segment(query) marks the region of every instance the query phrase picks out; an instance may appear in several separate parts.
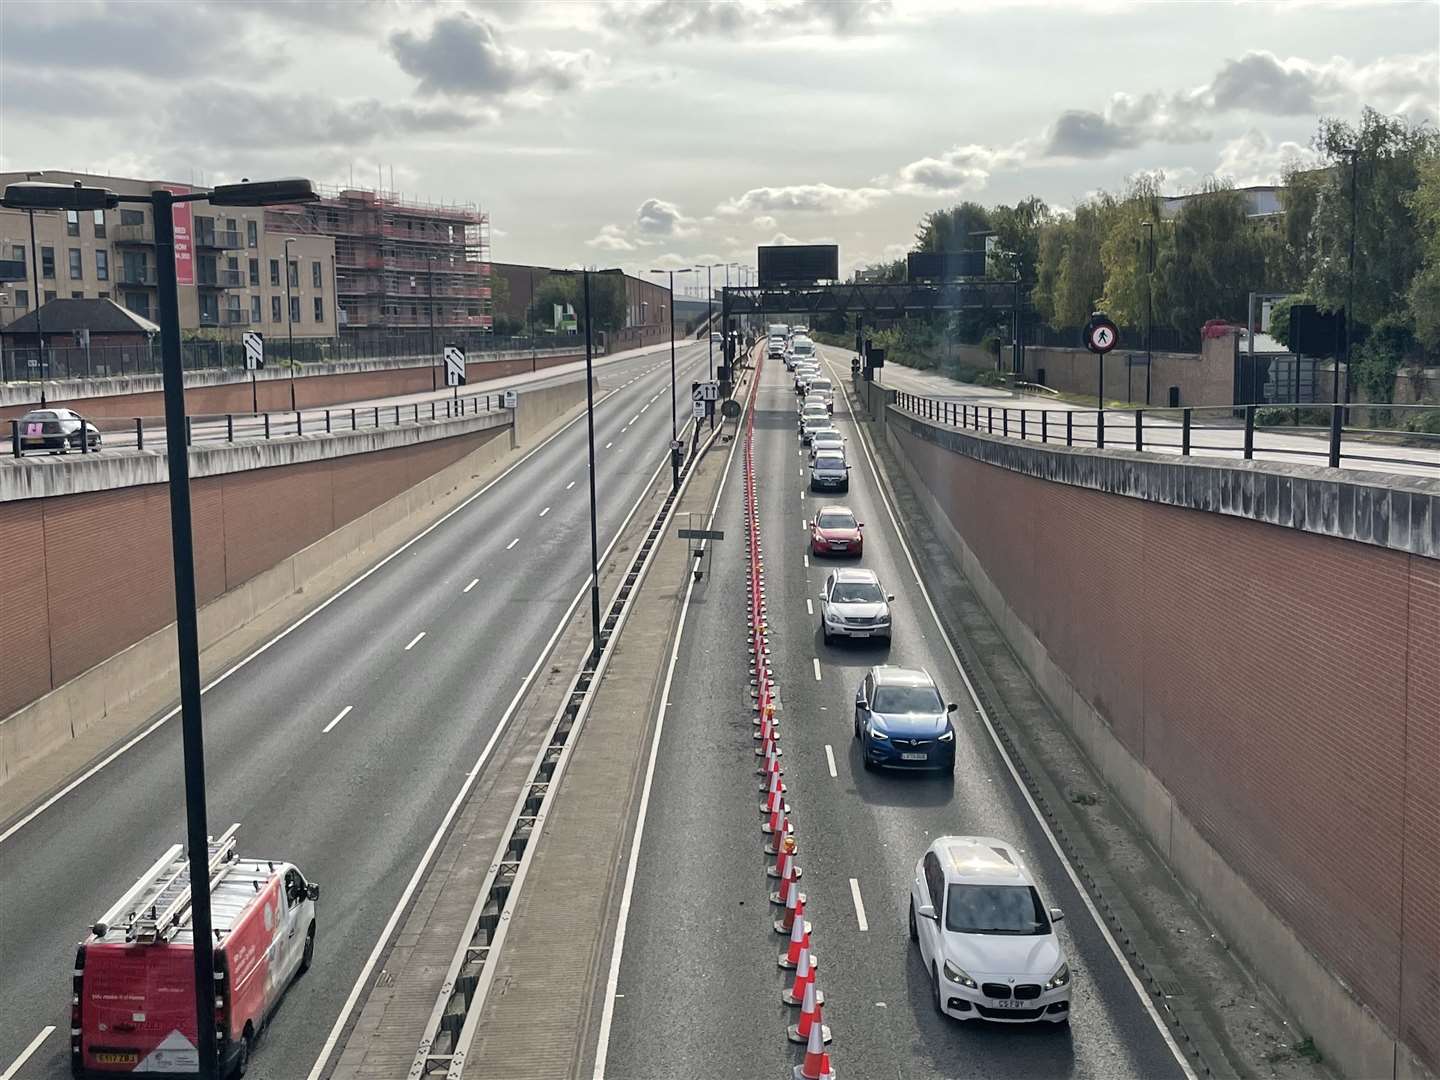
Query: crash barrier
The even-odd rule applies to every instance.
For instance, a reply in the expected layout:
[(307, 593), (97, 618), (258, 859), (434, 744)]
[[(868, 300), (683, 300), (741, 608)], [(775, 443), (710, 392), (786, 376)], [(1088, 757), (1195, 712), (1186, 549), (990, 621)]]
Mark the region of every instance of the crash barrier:
[[(784, 935), (788, 944), (778, 955), (777, 966), (783, 975), (779, 998), (787, 1007), (800, 1009), (796, 1020), (785, 1029), (788, 1041), (806, 1046), (803, 1062), (793, 1066), (792, 1080), (832, 1080), (836, 1075), (826, 1047), (833, 1035), (823, 1020), (824, 995), (816, 982), (819, 959), (812, 942), (813, 926), (806, 913), (806, 896), (798, 887), (803, 871), (796, 861), (799, 845), (785, 781), (780, 732), (781, 693), (772, 670), (765, 586), (765, 576), (754, 463), (754, 408), (749, 411), (745, 429), (743, 456), (745, 530), (747, 549), (747, 630), (750, 671), (749, 681), (760, 801), (761, 831), (767, 876), (777, 883), (768, 900), (779, 912), (771, 924), (775, 934)], [(752, 401), (765, 363), (763, 353), (756, 359), (756, 377), (751, 389)]]
[[(1147, 409), (1075, 409), (1015, 408), (928, 397), (897, 391), (895, 406), (923, 419), (992, 436), (1065, 445), (1193, 455), (1237, 455), (1251, 461), (1257, 452), (1269, 455), (1287, 455), (1309, 464), (1322, 459), (1332, 467), (1421, 466), (1440, 470), (1440, 433), (1422, 430), (1418, 425), (1436, 411), (1434, 406), (1387, 405), (1383, 407), (1417, 424), (1413, 431), (1353, 426), (1344, 422), (1349, 409), (1345, 405), (1311, 403)], [(1304, 436), (1313, 444), (1307, 447), (1277, 440), (1274, 436)], [(1398, 440), (1398, 445), (1385, 445), (1376, 439)]]

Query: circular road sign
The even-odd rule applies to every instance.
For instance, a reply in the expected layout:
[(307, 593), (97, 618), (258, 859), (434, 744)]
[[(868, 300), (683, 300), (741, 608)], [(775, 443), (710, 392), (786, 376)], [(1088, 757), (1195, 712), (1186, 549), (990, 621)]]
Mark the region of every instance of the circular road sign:
[(721, 409), (722, 415), (727, 418), (737, 418), (741, 412), (741, 407), (739, 402), (732, 399), (726, 399), (722, 402)]
[(1098, 354), (1103, 354), (1112, 350), (1118, 342), (1118, 331), (1114, 323), (1107, 319), (1102, 318), (1093, 320), (1087, 325), (1085, 332), (1085, 343), (1088, 350)]

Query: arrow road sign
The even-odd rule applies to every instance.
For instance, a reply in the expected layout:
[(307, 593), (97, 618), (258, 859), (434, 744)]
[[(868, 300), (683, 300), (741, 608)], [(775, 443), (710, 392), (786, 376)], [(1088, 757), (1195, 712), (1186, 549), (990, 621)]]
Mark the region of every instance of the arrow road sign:
[(242, 334), (245, 358), (245, 368), (251, 371), (264, 368), (264, 358), (263, 333), (255, 331), (249, 331)]
[(465, 351), (458, 346), (446, 345), (443, 351), (444, 362), (446, 370), (446, 385), (454, 387), (466, 384)]

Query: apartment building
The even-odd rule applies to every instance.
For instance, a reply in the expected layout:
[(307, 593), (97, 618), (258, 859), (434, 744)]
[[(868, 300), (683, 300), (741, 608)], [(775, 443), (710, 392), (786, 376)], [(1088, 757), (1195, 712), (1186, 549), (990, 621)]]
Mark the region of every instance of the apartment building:
[[(296, 338), (336, 337), (338, 325), (334, 237), (313, 232), (286, 232), (282, 222), (270, 222), (263, 208), (212, 207), (204, 201), (176, 205), (176, 262), (181, 331), (235, 331), (258, 329), (275, 336), (290, 333)], [(0, 208), (0, 257), (24, 263), (26, 280), (0, 284), (0, 325), (6, 325), (37, 307), (35, 277), (38, 264), (41, 299), (110, 299), (147, 319), (157, 318), (155, 229), (149, 205), (122, 205), (112, 210), (33, 212), (33, 258), (30, 213)], [(187, 185), (68, 172), (0, 173), (0, 185), (31, 180), (102, 187), (124, 194), (146, 194), (163, 187), (179, 193), (190, 190)]]

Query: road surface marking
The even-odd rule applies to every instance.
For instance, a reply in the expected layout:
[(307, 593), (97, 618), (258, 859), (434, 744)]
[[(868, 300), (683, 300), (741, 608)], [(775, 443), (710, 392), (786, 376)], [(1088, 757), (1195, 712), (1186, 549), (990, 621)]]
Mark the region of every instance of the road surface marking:
[(567, 491), (571, 489), (575, 486), (576, 481), (573, 480), (566, 485), (565, 490)]
[(628, 424), (624, 426), (623, 426), (620, 433), (621, 434), (628, 430), (629, 425)]
[(0, 1074), (0, 1080), (11, 1080), (18, 1075), (21, 1068), (55, 1029), (54, 1025), (46, 1027), (37, 1035), (20, 1055), (3, 1074)]
[(812, 658), (814, 669), (814, 673), (816, 681), (821, 681), (821, 670), (818, 658)]
[(637, 422), (639, 418), (639, 413), (632, 417), (630, 424), (633, 424)]
[(607, 442), (605, 445), (604, 449), (609, 449), (613, 446), (613, 442)]
[(405, 651), (410, 651), (419, 641), (425, 637), (427, 632), (421, 630), (405, 647)]
[(642, 413), (647, 410), (651, 406), (648, 401), (645, 406), (644, 405), (640, 411)]
[(803, 517), (801, 522), (802, 530), (808, 530), (809, 526), (809, 521)]
[(803, 556), (804, 565), (808, 570), (809, 564), (808, 557), (808, 553)]
[(519, 538), (515, 537), (507, 546), (506, 549), (507, 551), (513, 549), (518, 543)]
[(473, 589), (478, 583), (479, 578), (475, 578), (464, 588), (463, 593), (467, 593)]
[(859, 931), (863, 932), (868, 931), (868, 923), (858, 881), (854, 878), (850, 878), (849, 882)]
[(347, 705), (322, 729), (322, 733), (329, 733), (346, 715), (352, 711), (353, 705)]
[(807, 610), (807, 614), (812, 615), (814, 614), (812, 601), (808, 597), (806, 601)]
[(838, 774), (832, 746), (829, 744), (825, 744), (824, 749), (829, 773), (832, 778), (838, 778)]
[(551, 507), (547, 505), (540, 513), (538, 516), (542, 518), (547, 515), (550, 511)]

